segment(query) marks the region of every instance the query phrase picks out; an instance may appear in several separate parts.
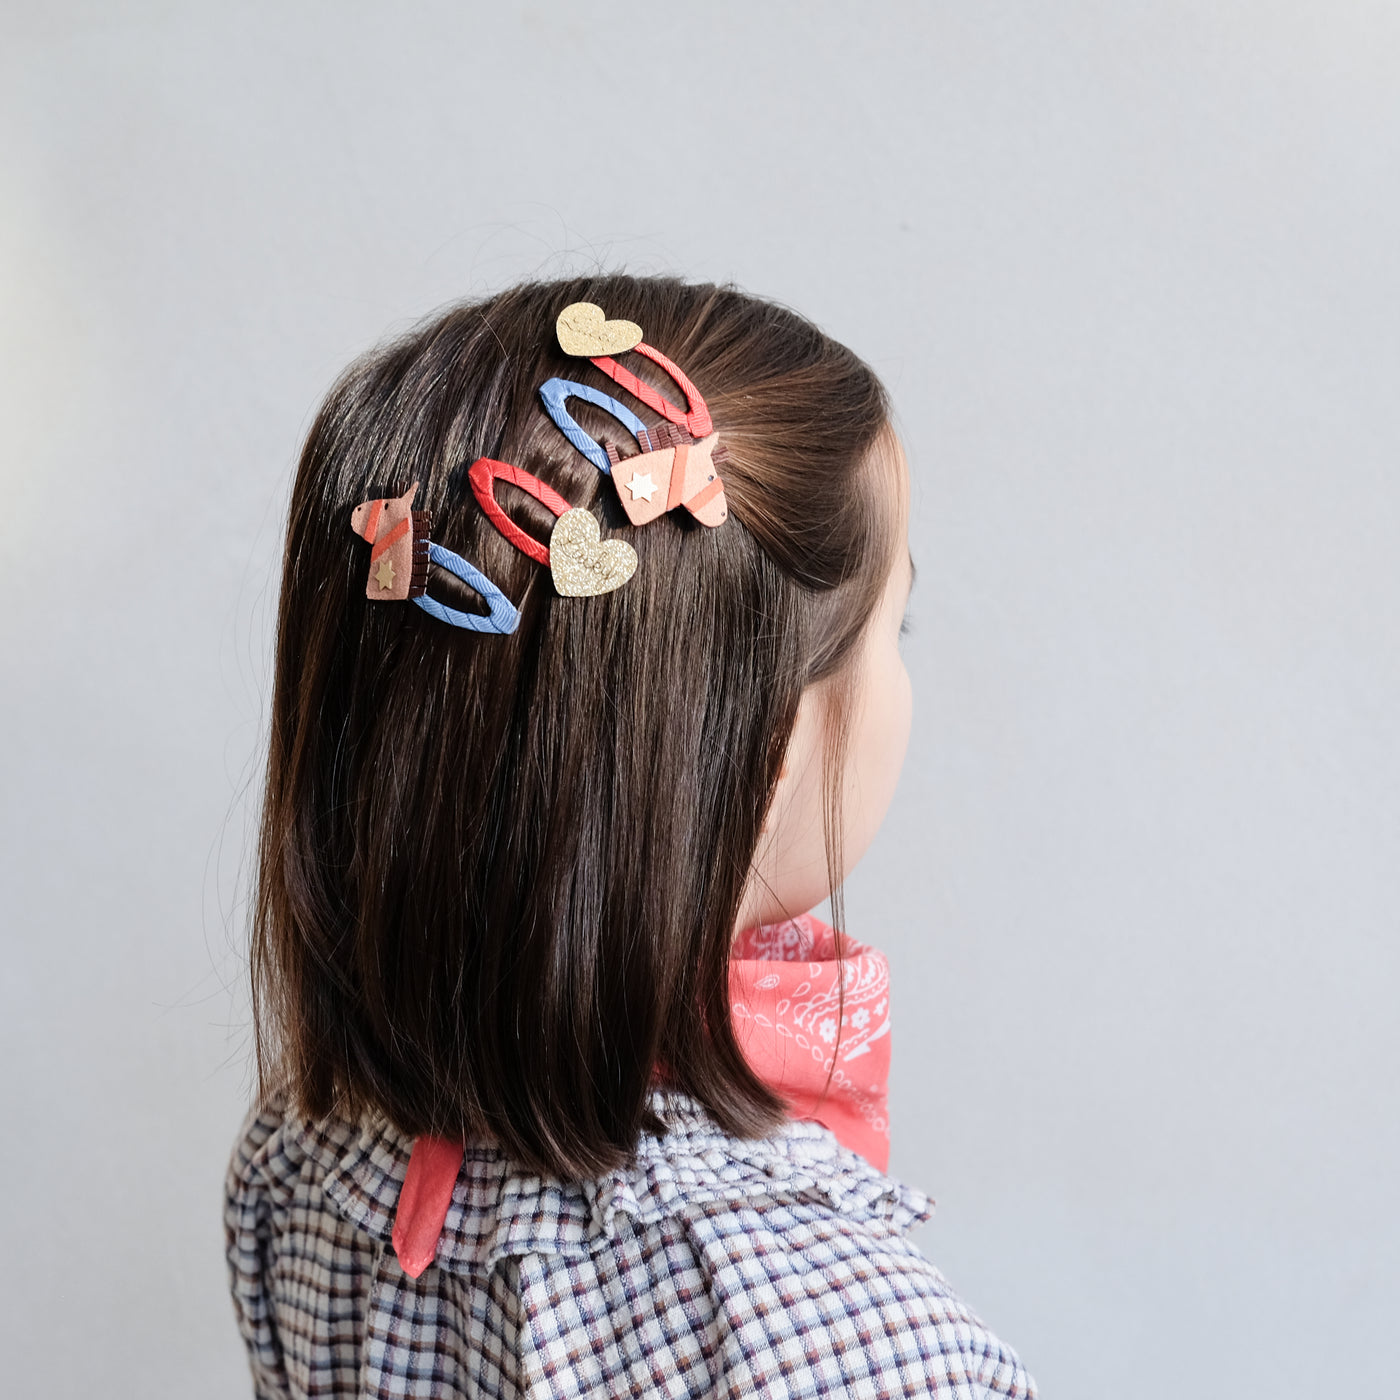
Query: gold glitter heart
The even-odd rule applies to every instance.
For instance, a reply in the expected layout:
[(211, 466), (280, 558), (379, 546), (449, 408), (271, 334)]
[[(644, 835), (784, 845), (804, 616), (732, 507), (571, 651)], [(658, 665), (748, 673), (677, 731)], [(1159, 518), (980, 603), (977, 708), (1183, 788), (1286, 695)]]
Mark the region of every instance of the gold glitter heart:
[(557, 593), (564, 596), (593, 596), (617, 589), (631, 578), (637, 566), (637, 555), (630, 545), (620, 540), (601, 541), (599, 523), (591, 511), (574, 507), (559, 517), (551, 534), (549, 546), (550, 565)]
[(591, 303), (579, 302), (566, 307), (557, 318), (556, 331), (559, 343), (565, 353), (572, 356), (591, 357), (621, 354), (635, 347), (643, 338), (642, 327), (628, 320), (606, 320), (603, 308)]

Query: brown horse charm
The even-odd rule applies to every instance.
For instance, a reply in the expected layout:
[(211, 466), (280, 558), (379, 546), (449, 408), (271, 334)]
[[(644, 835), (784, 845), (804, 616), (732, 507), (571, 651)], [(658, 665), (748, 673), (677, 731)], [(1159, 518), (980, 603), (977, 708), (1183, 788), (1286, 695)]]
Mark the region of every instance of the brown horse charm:
[(371, 544), (370, 571), (365, 594), (370, 600), (399, 601), (422, 596), (426, 591), (428, 573), (429, 513), (410, 509), (420, 483), (414, 482), (401, 497), (365, 501), (354, 508), (351, 519), (352, 529)]

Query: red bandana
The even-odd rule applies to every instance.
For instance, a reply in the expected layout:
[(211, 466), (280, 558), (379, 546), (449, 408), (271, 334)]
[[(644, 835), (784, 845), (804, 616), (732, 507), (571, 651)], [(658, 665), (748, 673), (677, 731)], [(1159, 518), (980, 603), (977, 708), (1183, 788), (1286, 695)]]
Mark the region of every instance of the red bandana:
[[(844, 957), (837, 961), (835, 931), (808, 913), (785, 923), (753, 927), (736, 938), (730, 972), (733, 1024), (741, 1046), (753, 1070), (789, 1103), (792, 1117), (822, 1123), (844, 1144), (884, 1171), (889, 1157), (887, 1083), (890, 1063), (888, 965), (881, 953), (847, 937)], [(392, 1242), (403, 1270), (415, 1279), (432, 1263), (463, 1157), (462, 1145), (424, 1136), (415, 1141), (395, 1217)]]
[(733, 1025), (744, 1052), (753, 1070), (790, 1103), (792, 1117), (817, 1121), (830, 1129), (844, 1146), (855, 1150), (883, 1172), (887, 1167), (890, 1149), (887, 1098), (890, 1061), (889, 978), (887, 961), (881, 953), (848, 937), (843, 939), (844, 957), (837, 961), (835, 931), (808, 913), (786, 923), (749, 928), (736, 939), (730, 974)]

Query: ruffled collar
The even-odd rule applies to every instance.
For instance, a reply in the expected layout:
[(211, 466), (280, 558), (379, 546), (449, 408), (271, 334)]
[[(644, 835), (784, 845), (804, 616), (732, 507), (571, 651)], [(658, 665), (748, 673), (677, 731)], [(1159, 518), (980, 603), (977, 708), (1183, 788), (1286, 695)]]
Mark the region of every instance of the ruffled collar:
[(301, 1129), (305, 1150), (324, 1165), (323, 1191), (345, 1218), (370, 1235), (394, 1243), (406, 1271), (416, 1277), (432, 1261), (457, 1274), (488, 1270), (502, 1257), (531, 1253), (581, 1257), (616, 1241), (626, 1220), (645, 1226), (701, 1203), (818, 1202), (854, 1220), (881, 1220), (902, 1232), (932, 1215), (929, 1197), (888, 1177), (839, 1143), (817, 1123), (792, 1121), (764, 1140), (737, 1139), (724, 1134), (691, 1099), (657, 1092), (652, 1105), (669, 1129), (664, 1138), (643, 1137), (633, 1162), (597, 1178), (569, 1183), (520, 1171), (496, 1147), (472, 1145), (464, 1149), (430, 1254), (408, 1248), (404, 1220), (396, 1221), (414, 1143), (383, 1121), (336, 1133), (322, 1125), (306, 1124)]

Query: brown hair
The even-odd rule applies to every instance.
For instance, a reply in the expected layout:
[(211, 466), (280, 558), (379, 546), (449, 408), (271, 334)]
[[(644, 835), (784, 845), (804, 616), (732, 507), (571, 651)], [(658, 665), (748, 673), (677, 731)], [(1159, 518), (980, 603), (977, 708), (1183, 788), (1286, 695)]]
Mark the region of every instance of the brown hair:
[[(312, 1116), (382, 1111), (405, 1133), (494, 1138), (520, 1163), (556, 1176), (588, 1176), (629, 1158), (641, 1130), (657, 1130), (648, 1102), (655, 1078), (699, 1100), (726, 1132), (754, 1136), (778, 1122), (784, 1105), (748, 1068), (731, 1027), (727, 981), (731, 940), (760, 833), (804, 687), (829, 680), (827, 837), (833, 889), (840, 885), (839, 794), (850, 696), (841, 679), (893, 562), (890, 504), (870, 466), (889, 421), (885, 391), (864, 362), (793, 312), (723, 287), (615, 275), (523, 286), (453, 309), (353, 365), (331, 391), (310, 432), (295, 480), (287, 535), (252, 951), (260, 1079)], [(538, 386), (555, 374), (622, 395), (593, 365), (558, 350), (553, 321), (577, 300), (632, 320), (701, 387), (728, 455), (722, 467), (731, 518), (709, 530), (677, 511), (642, 529), (631, 528), (604, 476), (565, 440), (540, 407)], [(510, 636), (465, 632), (433, 620), (415, 606), (366, 601), (367, 549), (350, 533), (350, 511), (360, 500), (402, 493), (416, 479), (434, 540), (477, 564), (521, 609), (520, 629)], [(635, 546), (640, 566), (623, 589), (587, 600), (555, 596), (548, 573), (504, 541), (474, 502), (466, 470), (479, 455), (503, 459), (533, 472)], [(505, 490), (499, 501), (529, 533), (546, 540), (553, 517), (521, 491)], [(434, 565), (428, 591), (459, 608), (482, 610), (477, 596)], [(593, 436), (620, 436), (615, 420), (574, 399), (570, 411)], [(669, 398), (680, 392), (639, 356), (626, 357)], [(649, 427), (657, 417), (628, 399)]]

